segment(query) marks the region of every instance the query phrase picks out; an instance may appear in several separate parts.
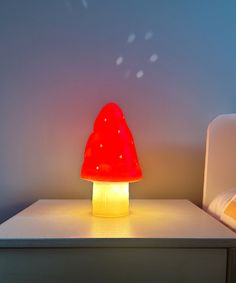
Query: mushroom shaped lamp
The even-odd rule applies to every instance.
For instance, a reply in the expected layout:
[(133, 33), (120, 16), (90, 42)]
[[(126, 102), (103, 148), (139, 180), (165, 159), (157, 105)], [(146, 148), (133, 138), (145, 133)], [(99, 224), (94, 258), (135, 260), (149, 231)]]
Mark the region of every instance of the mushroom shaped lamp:
[(88, 180), (93, 182), (92, 207), (92, 213), (94, 216), (109, 217), (115, 217), (124, 216), (129, 214), (129, 182), (134, 182), (140, 180), (142, 177), (142, 173), (137, 156), (133, 138), (127, 124), (123, 113), (120, 107), (114, 103), (109, 103), (102, 108), (95, 121), (93, 131), (88, 139), (84, 154), (84, 160), (81, 171), (81, 178)]

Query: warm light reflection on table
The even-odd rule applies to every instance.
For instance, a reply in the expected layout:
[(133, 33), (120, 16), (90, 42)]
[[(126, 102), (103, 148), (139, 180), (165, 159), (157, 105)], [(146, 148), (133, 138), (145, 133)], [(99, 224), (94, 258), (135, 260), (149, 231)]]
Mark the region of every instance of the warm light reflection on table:
[(91, 201), (87, 200), (40, 200), (7, 221), (0, 226), (0, 239), (4, 238), (31, 239), (73, 239), (120, 238), (143, 238), (147, 239), (158, 238), (212, 238), (218, 238), (227, 237), (232, 233), (225, 228), (222, 234), (222, 225), (216, 221), (190, 202), (186, 200), (131, 200), (130, 205), (130, 215), (118, 218), (103, 218), (91, 216)]

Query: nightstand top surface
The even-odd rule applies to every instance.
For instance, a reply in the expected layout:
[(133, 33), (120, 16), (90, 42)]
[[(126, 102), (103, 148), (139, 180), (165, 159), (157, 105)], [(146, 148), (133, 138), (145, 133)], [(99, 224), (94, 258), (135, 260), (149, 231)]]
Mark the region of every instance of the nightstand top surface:
[(121, 246), (128, 247), (136, 246), (169, 247), (236, 247), (236, 234), (202, 210), (187, 200), (130, 200), (130, 215), (125, 217), (115, 218), (100, 218), (91, 216), (91, 201), (87, 200), (39, 200), (2, 224), (0, 226), (0, 247), (57, 247), (84, 246), (89, 247), (112, 246), (117, 247)]

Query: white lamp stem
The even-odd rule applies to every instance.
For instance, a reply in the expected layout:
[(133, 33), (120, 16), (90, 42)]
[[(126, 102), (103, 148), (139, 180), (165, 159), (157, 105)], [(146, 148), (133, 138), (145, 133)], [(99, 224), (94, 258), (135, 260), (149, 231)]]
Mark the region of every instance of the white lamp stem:
[(124, 216), (129, 214), (129, 182), (93, 182), (93, 188), (92, 207), (93, 205), (92, 213), (94, 216), (107, 217), (117, 217)]

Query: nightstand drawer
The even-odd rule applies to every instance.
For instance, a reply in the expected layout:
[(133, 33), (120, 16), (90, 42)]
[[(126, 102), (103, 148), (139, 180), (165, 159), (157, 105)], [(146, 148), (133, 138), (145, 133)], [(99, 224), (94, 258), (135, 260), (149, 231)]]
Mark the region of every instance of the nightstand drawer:
[(158, 282), (163, 283), (179, 282), (200, 283), (222, 283), (226, 282), (226, 273), (227, 253), (227, 249), (211, 249), (165, 248), (24, 248), (13, 249), (8, 248), (4, 249), (0, 249), (0, 282), (9, 283), (26, 283), (30, 282), (37, 283), (41, 282), (46, 283), (72, 282), (121, 283), (125, 282), (146, 283)]

